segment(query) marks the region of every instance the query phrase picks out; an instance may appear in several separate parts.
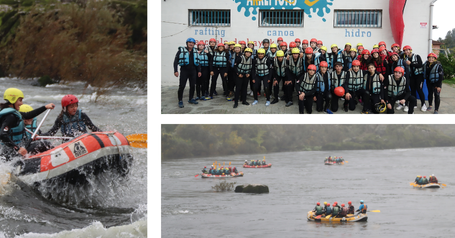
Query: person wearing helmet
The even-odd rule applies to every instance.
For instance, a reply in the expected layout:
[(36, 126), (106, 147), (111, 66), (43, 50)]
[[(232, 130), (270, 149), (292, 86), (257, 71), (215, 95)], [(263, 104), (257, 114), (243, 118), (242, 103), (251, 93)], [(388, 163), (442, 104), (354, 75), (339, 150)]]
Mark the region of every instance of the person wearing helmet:
[(313, 212), (315, 212), (315, 216), (321, 215), (325, 213), (325, 211), (324, 207), (320, 205), (320, 201), (319, 203), (318, 201), (314, 209), (313, 208)]
[(320, 40), (318, 40), (317, 43), (317, 45), (316, 45), (319, 50), (323, 45), (323, 42)]
[(372, 62), (374, 63), (376, 70), (377, 73), (382, 74), (385, 78), (388, 74), (387, 71), (388, 65), (387, 60), (383, 58), (380, 54), (379, 50), (373, 50), (372, 52), (371, 50), (372, 58)]
[(210, 77), (209, 66), (211, 63), (212, 57), (210, 57), (209, 52), (206, 47), (204, 41), (199, 41), (197, 45), (197, 51), (198, 57), (200, 61), (201, 71), (201, 76), (197, 77), (196, 84), (196, 96), (195, 100), (205, 100), (206, 97), (208, 97), (208, 89), (209, 81)]
[(266, 50), (262, 48), (258, 50), (258, 57), (254, 61), (252, 71), (252, 76), (254, 85), (253, 90), (253, 95), (255, 100), (252, 105), (256, 105), (258, 102), (258, 93), (261, 87), (261, 82), (265, 90), (266, 95), (266, 106), (270, 106), (270, 95), (269, 84), (271, 81), (272, 74), (271, 70), (273, 70), (271, 58), (266, 57)]
[(202, 168), (202, 173), (205, 174), (207, 174), (208, 173), (205, 165), (203, 169)]
[[(32, 119), (25, 119), (23, 120), (25, 128), (29, 130), (25, 132), (27, 139), (30, 139), (32, 135), (33, 132), (34, 132), (36, 131), (37, 127), (37, 121), (36, 117)], [(22, 104), (20, 107), (19, 112), (26, 113), (32, 111), (33, 111), (33, 109), (30, 105), (26, 104)], [(40, 132), (37, 132), (38, 135), (41, 134), (41, 130), (38, 131)], [(32, 132), (31, 134), (29, 131), (30, 131)]]
[(321, 46), (319, 49), (319, 55), (317, 61), (318, 66), (320, 63), (320, 62), (324, 61), (328, 63), (328, 66), (330, 68), (332, 67), (329, 64), (330, 62), (327, 61), (328, 57), (329, 57), (327, 51), (327, 47), (325, 46)]
[(267, 56), (269, 51), (270, 51), (270, 40), (268, 39), (264, 39), (262, 42), (263, 46), (261, 48), (265, 50), (266, 54), (265, 52), (266, 55), (264, 56)]
[(359, 60), (361, 64), (360, 66), (360, 70), (367, 71), (368, 69), (368, 65), (373, 62), (372, 61), (370, 53), (370, 51), (366, 49), (362, 50), (361, 56), (360, 60)]
[(241, 45), (239, 44), (235, 44), (234, 46), (234, 50), (231, 52), (229, 61), (230, 65), (228, 72), (228, 88), (229, 92), (226, 96), (226, 100), (231, 102), (234, 98), (234, 87), (235, 89), (237, 75), (235, 69), (237, 67), (236, 62), (242, 55), (241, 49)]
[(234, 52), (235, 44), (237, 44), (233, 41), (230, 41), (229, 44), (229, 50), (232, 54)]
[(305, 52), (305, 55), (303, 63), (304, 69), (304, 71), (307, 71), (307, 67), (312, 64), (315, 65), (317, 70), (315, 71), (318, 71), (319, 58), (320, 54), (319, 52), (315, 52), (311, 47), (307, 47), (304, 52)]
[(270, 46), (270, 50), (267, 54), (267, 57), (271, 59), (274, 59), (276, 57), (276, 53), (278, 49), (277, 50), (277, 45), (274, 43), (273, 42)]
[(236, 167), (233, 167), (232, 172), (236, 174), (238, 174), (239, 173)]
[[(349, 78), (347, 82), (347, 92), (345, 96), (346, 101), (345, 102), (348, 107), (348, 109), (352, 111), (355, 110), (357, 103), (356, 99), (361, 100), (359, 99), (363, 96), (365, 92), (364, 87), (364, 78), (366, 74), (367, 73), (361, 70), (360, 69), (360, 61), (356, 60), (352, 60), (352, 67), (350, 71), (348, 71), (349, 77), (347, 78)], [(363, 111), (366, 111), (364, 107)]]
[(296, 82), (302, 80), (305, 72), (304, 73), (303, 61), (305, 60), (300, 57), (300, 50), (296, 47), (292, 49), (292, 57), (289, 58), (287, 62), (288, 66), (286, 73), (288, 79), (286, 80), (284, 85), (285, 95), (286, 107), (293, 105), (292, 98), (292, 96)]
[(249, 41), (248, 44), (248, 48), (252, 49), (253, 53), (252, 55), (253, 59), (255, 59), (253, 58), (257, 55), (257, 51), (258, 50), (254, 49), (255, 45), (255, 42), (253, 41)]
[(23, 103), (24, 95), (22, 91), (16, 88), (7, 88), (4, 93), (4, 98), (5, 102), (0, 104), (0, 139), (2, 146), (1, 154), (6, 160), (10, 160), (13, 157), (21, 155), (24, 156), (28, 153), (34, 154), (48, 150), (45, 146), (47, 146), (40, 141), (34, 141), (27, 145), (30, 141), (25, 134), (25, 129), (24, 120), (32, 119), (44, 112), (47, 109), (52, 109), (56, 106), (52, 103), (51, 103), (31, 111), (27, 112), (20, 112), (20, 108)]
[(359, 213), (364, 213), (364, 215), (367, 211), (368, 206), (366, 204), (365, 205), (363, 200), (362, 200), (360, 200), (360, 204), (362, 205), (360, 205), (358, 210), (355, 211)]
[(239, 43), (241, 46), (241, 52), (243, 53), (246, 48), (246, 42), (244, 41), (239, 41)]
[(425, 104), (425, 97), (424, 93), (422, 89), (424, 81), (424, 69), (422, 60), (420, 55), (413, 53), (411, 47), (407, 45), (403, 49), (405, 53), (404, 57), (406, 65), (410, 66), (410, 79), (411, 95), (417, 98), (416, 91), (419, 96), (421, 103), (421, 111), (426, 112), (427, 108)]
[[(332, 112), (336, 112), (338, 111), (338, 107), (339, 99), (343, 98), (346, 96), (344, 95), (339, 96), (334, 92), (335, 88), (340, 87), (344, 88), (344, 91), (347, 92), (347, 83), (349, 80), (349, 74), (345, 71), (343, 71), (343, 63), (339, 61), (335, 62), (334, 69), (331, 74), (331, 84), (330, 82), (331, 88), (331, 110)], [(345, 111), (347, 111), (347, 101), (346, 101), (342, 104), (344, 105)]]
[[(398, 93), (396, 90), (394, 93), (393, 89), (398, 89), (394, 87), (396, 87), (399, 81), (403, 85), (405, 81), (409, 88), (410, 80), (407, 73), (408, 67), (405, 67), (404, 64), (403, 59), (400, 59), (397, 53), (393, 52), (390, 58), (391, 62), (389, 65), (389, 72), (393, 72), (388, 76), (388, 80), (384, 80), (384, 86), (387, 92), (385, 92), (386, 100), (390, 103), (390, 107), (393, 107), (396, 101), (389, 101), (393, 99), (391, 97), (396, 97), (399, 95), (393, 95)], [(397, 107), (389, 109), (389, 106), (387, 106), (387, 113), (393, 114), (395, 110), (400, 110), (404, 108), (404, 111), (409, 113), (409, 106), (407, 106), (408, 102), (413, 101), (413, 105), (417, 105), (416, 104), (415, 97), (411, 95), (411, 91), (409, 90), (405, 90), (403, 95), (398, 98), (405, 97), (407, 99), (398, 99)], [(411, 115), (414, 111), (414, 106), (411, 111)], [(409, 91), (410, 96), (406, 96), (408, 91)], [(405, 105), (403, 102), (406, 102), (406, 107)]]
[(296, 38), (294, 42), (295, 42), (296, 45), (296, 49), (297, 47), (301, 53), (302, 52), (302, 48), (301, 41), (299, 38)]
[(356, 46), (357, 50), (359, 53), (360, 55), (361, 51), (360, 53), (360, 47), (364, 48), (363, 44), (362, 43), (358, 43)]
[(401, 48), (399, 44), (395, 43), (391, 46), (392, 53), (394, 52), (398, 54), (400, 58), (404, 58), (403, 57), (404, 52), (400, 50), (402, 49)]
[(87, 126), (91, 131), (95, 132), (102, 131), (97, 127), (95, 126), (87, 115), (80, 109), (78, 109), (78, 100), (76, 96), (69, 94), (63, 97), (61, 101), (62, 111), (56, 119), (52, 128), (48, 132), (41, 134), (44, 136), (52, 136), (58, 132), (59, 128), (63, 137), (76, 137), (82, 134), (87, 133)]
[(282, 37), (278, 37), (277, 40), (276, 46), (277, 45), (278, 46), (283, 42), (283, 38)]
[(285, 56), (284, 52), (281, 50), (276, 53), (276, 58), (273, 59), (273, 73), (272, 77), (273, 85), (274, 100), (270, 103), (272, 104), (276, 104), (279, 100), (279, 95), (278, 97), (279, 90), (279, 86), (282, 80), (284, 82), (286, 77), (286, 73), (287, 63), (284, 57)]
[(364, 47), (363, 46), (359, 46), (358, 48), (357, 46), (358, 57), (357, 55), (357, 60), (359, 60), (360, 61), (363, 56), (362, 53), (364, 49)]
[(364, 77), (365, 92), (363, 98), (364, 106), (364, 110), (368, 112), (372, 112), (376, 114), (379, 113), (373, 109), (373, 105), (375, 105), (380, 102), (383, 104), (385, 103), (384, 98), (384, 90), (382, 81), (384, 80), (384, 76), (376, 72), (376, 68), (373, 62), (368, 65), (368, 73)]
[[(296, 81), (296, 90), (298, 97), (299, 113), (304, 115), (304, 109), (306, 109), (307, 113), (312, 114), (312, 109), (313, 103), (316, 99), (315, 95), (317, 78), (316, 75), (317, 68), (314, 64), (310, 64), (307, 69), (307, 72), (304, 74), (302, 79)], [(310, 47), (307, 48), (311, 49)]]
[(414, 183), (419, 184), (421, 176), (419, 175), (417, 176), (416, 177)]
[(429, 183), (428, 178), (427, 180), (426, 176), (423, 176), (423, 178), (421, 182), (421, 184), (423, 184), (424, 185)]
[(317, 46), (317, 42), (318, 42), (316, 38), (312, 38), (310, 41), (310, 46), (308, 46), (312, 48), (314, 52), (318, 52), (319, 50), (319, 48)]
[(212, 63), (209, 67), (210, 67), (211, 82), (209, 97), (211, 99), (212, 99), (215, 92), (217, 81), (218, 76), (220, 76), (222, 81), (222, 86), (224, 91), (224, 95), (227, 95), (228, 91), (227, 81), (228, 71), (230, 65), (229, 64), (230, 53), (229, 52), (222, 43), (219, 43), (213, 54)]
[[(352, 45), (351, 43), (346, 43), (343, 52), (342, 50), (342, 55), (344, 63), (345, 66), (346, 64), (346, 60), (348, 60), (351, 51)], [(347, 71), (346, 66), (344, 68), (345, 71)]]
[(329, 67), (333, 67), (335, 66), (335, 62), (341, 62), (343, 65), (344, 63), (343, 55), (342, 54), (343, 50), (339, 49), (337, 45), (336, 44), (332, 44), (331, 47), (331, 51), (332, 51), (328, 56), (327, 60), (329, 63)]
[(245, 159), (244, 165), (248, 165), (248, 161), (246, 160)]
[(341, 208), (335, 201), (332, 206), (332, 217), (337, 217), (339, 215)]
[(355, 209), (354, 206), (353, 206), (351, 201), (348, 201), (348, 210), (347, 214), (354, 214), (355, 213)]
[(348, 207), (345, 207), (345, 204), (341, 204), (341, 209), (339, 215), (339, 217), (346, 217), (348, 213), (348, 209), (349, 211)]
[[(325, 111), (326, 113), (329, 108), (330, 100), (331, 96), (330, 89), (330, 84), (331, 82), (330, 75), (328, 72), (328, 63), (325, 61), (321, 61), (319, 64), (319, 72), (317, 72), (316, 93), (315, 92), (316, 98), (316, 110), (319, 112)], [(325, 105), (324, 107), (324, 103), (325, 101)]]
[(325, 204), (325, 208), (324, 206), (325, 212), (325, 216), (333, 215), (332, 214), (332, 209), (330, 205), (330, 203)]
[(376, 43), (373, 47), (373, 51), (375, 49), (379, 50), (379, 47)]
[(432, 106), (433, 100), (433, 96), (434, 94), (435, 104), (434, 114), (438, 114), (440, 103), (440, 96), (442, 84), (443, 76), (443, 68), (441, 64), (437, 59), (437, 55), (433, 53), (430, 53), (427, 58), (427, 61), (423, 64), (424, 72), (424, 78), (426, 79), (428, 92), (428, 98), (429, 106), (426, 111), (430, 111), (434, 108)]
[(349, 55), (345, 57), (344, 61), (345, 61), (343, 70), (345, 71), (349, 71), (352, 67), (352, 62), (357, 59), (357, 50), (355, 48), (351, 48), (349, 52)]
[(250, 104), (246, 101), (248, 84), (251, 79), (252, 70), (254, 61), (252, 56), (253, 52), (251, 48), (246, 48), (243, 55), (236, 57), (234, 70), (235, 72), (235, 89), (234, 108), (238, 108), (238, 101), (241, 100), (243, 105), (248, 105)]
[[(187, 81), (189, 81), (190, 89), (189, 94), (189, 98), (188, 102), (192, 104), (198, 104), (198, 102), (193, 98), (196, 84), (197, 77), (201, 77), (201, 68), (200, 61), (198, 57), (197, 50), (193, 48), (196, 44), (195, 38), (188, 38), (186, 42), (186, 47), (180, 46), (175, 57), (174, 62), (174, 73), (175, 77), (179, 77), (179, 86), (178, 93), (179, 107), (182, 108), (184, 107), (182, 99), (183, 99), (183, 92), (185, 88)], [(179, 74), (177, 66), (180, 66), (180, 74)]]
[(429, 183), (438, 183), (438, 180), (434, 175), (433, 173), (429, 178)]

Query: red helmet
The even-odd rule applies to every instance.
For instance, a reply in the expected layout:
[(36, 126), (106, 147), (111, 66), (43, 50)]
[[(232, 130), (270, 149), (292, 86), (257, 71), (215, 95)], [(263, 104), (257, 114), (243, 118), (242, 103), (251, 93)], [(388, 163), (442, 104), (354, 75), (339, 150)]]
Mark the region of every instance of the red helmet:
[(286, 46), (287, 48), (287, 43), (283, 41), (283, 42), (280, 43), (280, 48), (282, 46)]
[(205, 45), (204, 41), (200, 40), (202, 41), (199, 41), (197, 45), (204, 45), (205, 47)]
[(370, 54), (369, 50), (365, 49), (362, 51), (363, 56), (364, 55), (370, 55)]
[(283, 38), (282, 37), (278, 37), (277, 41), (281, 41), (279, 40), (283, 41)]
[(342, 97), (345, 93), (345, 89), (343, 87), (339, 86), (340, 87), (336, 87), (334, 90), (335, 95), (339, 96), (337, 97)]
[(327, 203), (327, 206), (330, 206), (330, 203)]
[(435, 57), (433, 58), (437, 59), (437, 55), (433, 53), (430, 53), (427, 57), (427, 58), (431, 57)]
[(234, 170), (236, 167), (233, 167)]
[(65, 96), (64, 96), (61, 101), (62, 106), (63, 108), (71, 104), (78, 103), (78, 100), (76, 96), (69, 94)]
[(341, 204), (341, 207), (345, 207), (345, 204)]
[(218, 47), (223, 46), (224, 48), (224, 44), (222, 43), (220, 43), (216, 46)]
[(310, 64), (308, 67), (308, 70), (312, 70), (316, 71), (317, 69), (315, 65), (314, 64)]
[(404, 70), (402, 67), (396, 67), (394, 70), (394, 72), (401, 72), (403, 75), (405, 71)]
[(398, 47), (400, 50), (400, 45), (396, 43), (394, 43), (393, 45), (392, 43), (391, 49), (393, 50), (394, 47)]
[(319, 45), (323, 45), (323, 42), (320, 40), (318, 40), (317, 43)]
[(312, 42), (316, 42), (317, 44), (317, 39), (316, 38), (312, 38), (310, 41), (310, 44)]
[(379, 48), (379, 52), (383, 52), (381, 51), (386, 50), (386, 47), (382, 46)]
[(370, 52), (372, 53), (370, 54), (379, 53), (379, 50), (377, 49), (375, 49)]
[(382, 41), (378, 43), (378, 46), (384, 45), (385, 47), (386, 43), (383, 41)]
[(290, 48), (294, 48), (297, 47), (296, 43), (295, 42), (291, 42), (289, 45)]
[(333, 204), (333, 205), (337, 205), (337, 204), (336, 200)]
[(318, 207), (320, 204), (320, 202), (317, 202)]
[(407, 49), (411, 50), (412, 52), (412, 50), (411, 46), (407, 45), (403, 47), (403, 51), (405, 51)]
[(352, 62), (352, 66), (360, 66), (360, 61), (359, 60), (355, 60)]
[(426, 178), (426, 176), (423, 177)]
[(348, 204), (351, 205), (352, 204), (351, 201), (348, 201)]
[(212, 38), (208, 41), (211, 42), (216, 42), (216, 39)]
[(307, 47), (305, 50), (305, 54), (313, 54), (313, 49), (311, 47)]
[(246, 45), (246, 42), (244, 41), (239, 41), (239, 44), (243, 44)]
[(304, 44), (308, 44), (308, 40), (304, 39), (302, 43)]
[(297, 38), (296, 37), (295, 42), (301, 42), (299, 38)]
[(328, 63), (325, 61), (321, 61), (319, 65), (319, 67), (328, 67)]

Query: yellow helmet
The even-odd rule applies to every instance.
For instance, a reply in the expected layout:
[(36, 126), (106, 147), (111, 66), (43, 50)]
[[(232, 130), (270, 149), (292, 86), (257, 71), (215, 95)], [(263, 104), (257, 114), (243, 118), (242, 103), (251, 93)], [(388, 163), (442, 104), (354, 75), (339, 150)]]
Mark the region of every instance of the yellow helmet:
[(244, 52), (248, 52), (253, 53), (252, 49), (250, 48), (245, 48)]
[(19, 112), (24, 112), (24, 113), (28, 112), (33, 111), (33, 109), (30, 105), (26, 104), (22, 104), (20, 107)]
[(277, 46), (274, 42), (273, 44), (271, 44), (270, 48), (277, 48)]
[(357, 52), (357, 49), (353, 48), (351, 48), (350, 51), (354, 51)]
[(235, 42), (234, 41), (230, 41), (229, 44), (230, 45), (235, 45)]
[(300, 52), (301, 51), (297, 48), (292, 48), (292, 49), (291, 53), (294, 54), (299, 54)]
[(373, 47), (373, 50), (375, 48), (379, 48), (379, 46), (375, 44)]
[(276, 56), (279, 57), (284, 57), (284, 52), (281, 50), (277, 51), (277, 52)]
[(257, 54), (265, 54), (265, 49), (261, 48), (257, 50)]
[(327, 202), (324, 202), (324, 205), (327, 205)]
[(238, 47), (241, 48), (241, 45), (239, 44), (235, 44), (234, 47)]
[(254, 41), (249, 41), (248, 44), (253, 44), (254, 45), (255, 44)]
[(353, 44), (349, 43), (344, 44), (346, 45), (353, 46), (351, 45)]
[(321, 48), (319, 49), (326, 51), (327, 53), (327, 47), (325, 46), (321, 46)]
[(331, 47), (332, 48), (336, 47), (337, 48), (339, 47), (335, 44), (332, 44)]
[(363, 44), (362, 43), (358, 43), (357, 46), (363, 46)]
[(24, 98), (24, 95), (22, 91), (16, 88), (8, 88), (4, 93), (4, 99), (13, 104), (20, 98)]

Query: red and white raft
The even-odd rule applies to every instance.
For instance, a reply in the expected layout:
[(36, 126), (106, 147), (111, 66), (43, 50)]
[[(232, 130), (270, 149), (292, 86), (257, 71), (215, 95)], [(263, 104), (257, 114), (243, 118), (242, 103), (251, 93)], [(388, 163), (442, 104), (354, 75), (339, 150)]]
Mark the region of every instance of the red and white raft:
[(243, 176), (243, 172), (238, 172), (240, 173), (233, 173), (225, 175), (221, 175), (205, 174), (201, 174), (201, 177), (204, 178), (220, 178), (235, 177), (239, 177)]
[(114, 131), (108, 132), (96, 132), (84, 134), (45, 152), (37, 154), (23, 160), (23, 163), (17, 167), (16, 174), (19, 179), (29, 185), (49, 181), (53, 181), (73, 183), (84, 183), (87, 176), (99, 174), (108, 171), (116, 172), (122, 175), (128, 174), (133, 157), (131, 148), (127, 139), (121, 133)]
[(245, 164), (244, 163), (243, 168), (271, 168), (272, 164), (270, 163), (271, 164), (261, 165), (249, 165)]

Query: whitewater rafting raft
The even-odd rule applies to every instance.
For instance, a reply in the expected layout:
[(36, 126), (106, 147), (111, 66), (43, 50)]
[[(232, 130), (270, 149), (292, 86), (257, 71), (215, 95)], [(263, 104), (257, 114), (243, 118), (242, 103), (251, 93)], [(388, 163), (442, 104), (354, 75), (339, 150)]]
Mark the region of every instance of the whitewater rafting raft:
[(326, 218), (325, 216), (321, 216), (318, 218), (316, 218), (315, 213), (314, 211), (310, 211), (307, 213), (307, 217), (308, 221), (325, 222), (339, 223), (346, 222), (360, 222), (367, 221), (368, 217), (367, 214), (361, 213), (357, 215), (352, 214), (348, 214), (346, 217), (338, 218), (334, 218), (330, 216), (331, 217)]
[(82, 135), (45, 152), (37, 154), (23, 160), (21, 164), (17, 166), (15, 174), (20, 180), (27, 184), (34, 185), (38, 185), (44, 182), (80, 184), (87, 182), (87, 176), (96, 175), (109, 171), (122, 175), (128, 174), (133, 157), (131, 148), (127, 139), (121, 133), (114, 131), (107, 132), (95, 132)]
[(240, 173), (233, 173), (225, 175), (221, 175), (205, 174), (201, 174), (201, 177), (204, 178), (222, 178), (237, 177), (241, 177), (243, 176), (243, 172), (238, 172)]
[(244, 163), (243, 168), (271, 168), (272, 164), (270, 163), (271, 164), (261, 165), (249, 165), (245, 164)]
[(343, 162), (338, 162), (340, 163), (334, 162), (327, 162), (327, 161), (323, 163), (326, 165), (342, 165), (345, 163)]
[(420, 185), (415, 183), (411, 183), (411, 186), (418, 188), (440, 188), (441, 186), (441, 184), (439, 183), (431, 183)]

